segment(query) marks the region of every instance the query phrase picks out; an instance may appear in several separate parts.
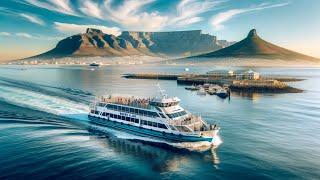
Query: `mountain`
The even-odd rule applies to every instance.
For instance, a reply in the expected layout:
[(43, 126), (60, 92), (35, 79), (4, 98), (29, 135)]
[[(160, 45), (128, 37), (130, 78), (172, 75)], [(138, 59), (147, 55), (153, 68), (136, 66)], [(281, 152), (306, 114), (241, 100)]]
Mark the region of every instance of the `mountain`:
[(216, 51), (204, 54), (197, 56), (193, 56), (196, 57), (237, 57), (254, 58), (271, 59), (282, 59), (284, 60), (293, 59), (316, 60), (316, 58), (295, 52), (275, 45), (268, 42), (264, 40), (259, 37), (256, 30), (252, 29), (249, 33), (247, 37), (241, 41), (230, 46)]
[(124, 31), (119, 37), (112, 35), (103, 33), (101, 30), (90, 28), (88, 28), (86, 32), (87, 33), (74, 35), (59, 41), (55, 48), (49, 51), (30, 58), (52, 58), (67, 57), (90, 56), (105, 56), (110, 57), (134, 55), (165, 56), (185, 56), (197, 55), (217, 50), (222, 48), (222, 46), (218, 44), (216, 37), (208, 34), (202, 34), (200, 30), (184, 31), (162, 32), (146, 32)]

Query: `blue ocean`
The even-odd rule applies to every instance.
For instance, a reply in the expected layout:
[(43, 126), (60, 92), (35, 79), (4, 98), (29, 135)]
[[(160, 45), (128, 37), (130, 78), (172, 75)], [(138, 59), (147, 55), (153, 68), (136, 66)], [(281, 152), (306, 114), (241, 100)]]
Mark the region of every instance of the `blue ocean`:
[[(0, 66), (0, 179), (130, 179), (278, 179), (320, 179), (320, 67), (219, 67), (189, 66), (190, 72), (185, 72), (185, 66), (162, 66), (156, 65), (120, 66), (112, 65), (92, 68), (85, 66)], [(113, 94), (124, 94), (138, 96), (154, 96), (155, 92), (154, 84), (159, 82), (169, 96), (178, 96), (181, 100), (181, 106), (194, 114), (201, 115), (208, 123), (220, 123), (219, 140), (213, 145), (207, 142), (185, 143), (176, 143), (137, 135), (92, 124), (87, 117), (89, 106), (96, 95)], [(290, 86), (304, 90), (304, 93), (292, 93), (282, 94), (260, 93), (232, 92), (230, 99), (221, 99), (216, 96), (198, 96), (195, 92), (187, 91), (175, 81), (166, 80), (124, 79), (122, 74), (135, 73), (202, 73), (215, 69), (251, 69), (266, 77), (295, 77), (305, 79), (304, 81), (288, 82)]]

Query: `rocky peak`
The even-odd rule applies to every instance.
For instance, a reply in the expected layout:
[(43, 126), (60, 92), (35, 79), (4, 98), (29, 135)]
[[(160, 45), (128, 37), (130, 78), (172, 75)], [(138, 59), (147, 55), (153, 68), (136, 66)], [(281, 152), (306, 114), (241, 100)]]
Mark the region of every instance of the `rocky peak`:
[(103, 32), (101, 30), (92, 28), (87, 28), (86, 33), (99, 34), (103, 34)]
[(251, 29), (253, 30), (250, 30), (249, 34), (248, 34), (247, 38), (258, 37), (256, 29)]

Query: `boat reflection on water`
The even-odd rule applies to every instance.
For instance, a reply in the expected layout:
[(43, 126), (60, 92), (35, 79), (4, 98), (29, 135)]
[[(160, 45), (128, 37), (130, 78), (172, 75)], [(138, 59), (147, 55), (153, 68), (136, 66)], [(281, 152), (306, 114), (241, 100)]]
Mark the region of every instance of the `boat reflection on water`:
[(124, 138), (124, 135), (120, 138), (114, 135), (113, 134), (113, 130), (109, 132), (101, 131), (100, 127), (92, 124), (89, 128), (89, 132), (93, 134), (90, 138), (90, 140), (95, 141), (97, 145), (102, 147), (102, 148), (114, 151), (118, 154), (124, 156), (131, 156), (133, 160), (141, 161), (142, 160), (149, 163), (148, 166), (150, 166), (154, 171), (162, 173), (164, 172), (181, 170), (182, 166), (187, 164), (191, 164), (196, 159), (203, 159), (208, 162), (212, 162), (214, 167), (218, 169), (219, 159), (216, 150), (220, 143), (215, 145), (208, 142), (191, 142), (183, 143), (185, 142), (174, 143), (162, 141), (153, 141), (153, 139), (148, 140), (147, 138), (130, 138), (128, 133), (128, 138)]

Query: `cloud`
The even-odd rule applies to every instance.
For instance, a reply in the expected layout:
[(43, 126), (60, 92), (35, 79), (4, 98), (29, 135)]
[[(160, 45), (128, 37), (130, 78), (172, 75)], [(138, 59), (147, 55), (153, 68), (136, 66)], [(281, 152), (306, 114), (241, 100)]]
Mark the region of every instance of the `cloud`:
[(138, 1), (130, 0), (122, 1), (124, 2), (116, 7), (113, 7), (113, 1), (109, 0), (104, 0), (102, 4), (95, 3), (89, 0), (81, 2), (79, 10), (90, 17), (96, 18), (107, 21), (109, 20), (117, 23), (127, 27), (137, 29), (142, 28), (145, 30), (158, 30), (165, 25), (169, 17), (160, 15), (157, 11), (147, 12), (144, 9), (144, 7), (154, 2), (154, 0), (150, 0)]
[(15, 17), (23, 18), (33, 23), (44, 26), (45, 24), (46, 23), (35, 15), (33, 14), (20, 13), (22, 12), (6, 8), (0, 7), (0, 13), (6, 15), (14, 16)]
[(170, 23), (172, 24), (176, 23), (182, 25), (186, 25), (198, 22), (204, 19), (196, 16), (198, 16), (206, 12), (214, 10), (216, 6), (226, 1), (221, 0), (217, 1), (218, 0), (210, 0), (212, 1), (207, 0), (203, 1), (191, 0), (183, 0), (177, 5), (176, 9), (177, 13), (171, 20)]
[(95, 18), (102, 19), (103, 19), (102, 12), (101, 12), (98, 4), (93, 2), (89, 0), (90, 1), (83, 1), (82, 7), (79, 8), (80, 11), (84, 13), (84, 14)]
[(5, 32), (0, 32), (0, 36), (11, 36), (11, 33)]
[[(214, 10), (218, 4), (219, 4), (228, 0), (205, 0), (201, 1), (195, 0), (182, 0), (178, 2), (174, 10), (160, 13), (159, 11), (152, 9), (148, 9), (148, 7), (157, 0), (124, 0), (119, 3), (115, 0), (40, 0), (24, 0), (22, 1), (16, 1), (24, 4), (31, 5), (67, 15), (98, 19), (104, 21), (111, 21), (116, 23), (129, 29), (148, 31), (160, 30), (170, 26), (175, 27), (176, 25), (181, 26), (185, 26), (199, 22), (204, 19), (201, 15), (206, 12)], [(41, 25), (41, 20), (29, 17), (23, 16), (33, 23), (37, 23)]]
[(286, 3), (270, 5), (267, 3), (262, 3), (260, 5), (248, 8), (240, 9), (234, 9), (223, 12), (216, 15), (211, 18), (211, 24), (214, 30), (222, 30), (224, 27), (223, 23), (233, 18), (234, 16), (248, 12), (255, 11), (257, 11), (272, 8), (284, 6), (289, 4), (290, 3)]
[(33, 36), (27, 33), (16, 33), (16, 36), (26, 38), (32, 38)]
[(87, 0), (79, 4), (80, 8), (79, 9), (82, 13), (94, 18), (108, 21), (112, 21), (122, 25), (131, 29), (148, 31), (149, 30), (160, 30), (165, 27), (178, 24), (179, 26), (183, 26), (195, 23), (204, 19), (197, 16), (214, 9), (216, 6), (225, 1), (211, 1), (207, 0), (203, 1), (191, 0), (183, 0), (179, 2), (174, 13), (169, 13), (162, 15), (157, 11), (146, 12), (145, 7), (155, 2), (155, 0), (146, 0), (142, 1), (130, 0), (126, 0), (121, 4), (116, 7), (113, 6), (114, 4), (112, 0), (105, 0), (100, 4), (91, 0)]
[(193, 24), (199, 22), (203, 20), (203, 18), (198, 17), (194, 17), (192, 18), (186, 19), (178, 22), (177, 25), (180, 26), (187, 26), (185, 25)]
[(24, 0), (28, 3), (37, 7), (43, 8), (48, 10), (58, 12), (64, 14), (76, 16), (80, 16), (75, 11), (70, 0), (47, 0), (47, 2), (43, 1), (33, 0)]
[(19, 14), (19, 15), (24, 18), (33, 23), (44, 26), (45, 24), (42, 20), (37, 17), (33, 15), (22, 13)]
[[(15, 33), (16, 36), (22, 38), (32, 39), (39, 40), (51, 41), (55, 41), (64, 39), (64, 37), (53, 37), (40, 35), (36, 34), (34, 35), (27, 33), (22, 32), (20, 33)], [(3, 35), (12, 36), (13, 38), (12, 34), (4, 32), (0, 32), (0, 35), (5, 34)]]
[(74, 34), (83, 33), (85, 32), (87, 28), (93, 28), (98, 29), (102, 31), (107, 34), (112, 34), (117, 36), (121, 34), (120, 29), (116, 27), (111, 27), (95, 25), (85, 25), (71, 24), (56, 22), (54, 22), (55, 28), (56, 29), (61, 32), (63, 33), (70, 34)]

